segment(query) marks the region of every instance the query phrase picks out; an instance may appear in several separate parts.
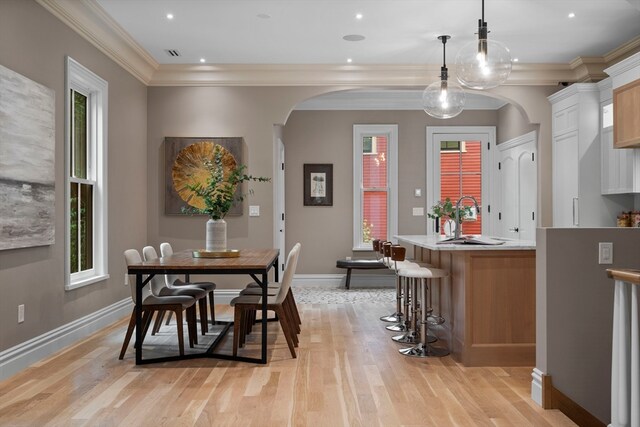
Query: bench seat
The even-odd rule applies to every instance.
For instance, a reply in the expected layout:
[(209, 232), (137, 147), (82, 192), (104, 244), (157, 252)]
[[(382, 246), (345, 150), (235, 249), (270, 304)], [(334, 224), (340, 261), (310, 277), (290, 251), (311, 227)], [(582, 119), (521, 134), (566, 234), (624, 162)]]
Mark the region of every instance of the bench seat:
[(350, 289), (351, 269), (386, 269), (386, 267), (381, 260), (371, 259), (343, 259), (341, 260), (337, 260), (336, 265), (337, 268), (343, 268), (347, 269), (346, 282), (346, 289)]

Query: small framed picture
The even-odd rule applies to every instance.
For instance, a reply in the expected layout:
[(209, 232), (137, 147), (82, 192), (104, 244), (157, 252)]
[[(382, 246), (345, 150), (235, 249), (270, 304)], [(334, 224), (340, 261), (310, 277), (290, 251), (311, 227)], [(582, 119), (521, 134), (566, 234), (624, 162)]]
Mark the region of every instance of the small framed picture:
[(333, 206), (333, 164), (304, 164), (304, 206)]

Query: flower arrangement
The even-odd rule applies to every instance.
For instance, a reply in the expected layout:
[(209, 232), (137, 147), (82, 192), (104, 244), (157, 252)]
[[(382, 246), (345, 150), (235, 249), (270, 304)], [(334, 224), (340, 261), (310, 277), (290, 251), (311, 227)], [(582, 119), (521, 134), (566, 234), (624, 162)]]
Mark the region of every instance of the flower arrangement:
[(195, 214), (205, 214), (214, 220), (219, 220), (224, 218), (235, 203), (240, 202), (249, 194), (253, 194), (253, 189), (245, 193), (236, 194), (236, 187), (246, 181), (269, 182), (271, 178), (251, 176), (245, 173), (246, 165), (234, 165), (230, 168), (225, 167), (225, 155), (229, 154), (222, 146), (215, 145), (212, 159), (203, 159), (203, 167), (209, 172), (205, 184), (195, 181), (186, 185), (195, 197), (201, 198), (204, 203), (204, 207), (189, 206), (182, 209), (184, 213)]
[[(427, 214), (429, 218), (434, 219), (442, 218), (446, 220), (455, 220), (456, 218), (455, 206), (448, 196), (445, 200), (437, 202), (433, 207), (432, 205), (431, 211)], [(461, 206), (459, 210), (460, 222), (464, 221), (468, 217), (472, 214), (470, 206)]]

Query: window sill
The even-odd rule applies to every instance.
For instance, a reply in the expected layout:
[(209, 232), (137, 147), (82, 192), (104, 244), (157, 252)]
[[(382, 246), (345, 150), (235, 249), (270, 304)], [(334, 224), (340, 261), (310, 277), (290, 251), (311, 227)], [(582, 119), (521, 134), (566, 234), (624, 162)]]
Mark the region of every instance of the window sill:
[(69, 291), (93, 284), (99, 282), (109, 279), (109, 274), (102, 274), (104, 275), (99, 275), (76, 281), (65, 286), (65, 290)]
[(373, 249), (370, 247), (353, 247), (352, 250), (354, 252), (373, 252)]

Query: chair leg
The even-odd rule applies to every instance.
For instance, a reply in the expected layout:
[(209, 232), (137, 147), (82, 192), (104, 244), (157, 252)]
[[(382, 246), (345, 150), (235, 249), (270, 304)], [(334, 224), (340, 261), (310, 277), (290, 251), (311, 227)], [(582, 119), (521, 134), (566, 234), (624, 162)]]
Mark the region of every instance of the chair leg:
[(241, 313), (242, 309), (238, 304), (234, 308), (234, 321), (233, 344), (233, 357), (237, 356), (238, 349), (240, 341), (241, 321)]
[(173, 313), (172, 311), (169, 311), (169, 314), (166, 321), (165, 325), (169, 325), (172, 317)]
[(160, 328), (165, 314), (165, 310), (159, 310), (157, 313), (153, 328), (152, 329), (152, 335), (154, 335), (158, 332)]
[(280, 323), (282, 329), (284, 334), (292, 357), (297, 359), (294, 342), (292, 336), (294, 333), (293, 329), (289, 326), (289, 321), (286, 316), (286, 314), (282, 308), (283, 307), (274, 307), (274, 310), (278, 316)]
[(198, 343), (197, 340), (197, 321), (196, 308), (195, 304), (186, 310), (187, 315), (187, 322), (191, 348), (193, 348), (193, 345)]
[(144, 338), (145, 338), (149, 328), (155, 310), (145, 310), (143, 311), (142, 322), (143, 327), (142, 334), (142, 339), (144, 342)]
[(206, 298), (200, 298), (198, 301), (199, 309), (200, 313), (201, 331), (202, 335), (205, 335), (208, 330), (207, 307), (207, 305)]
[(291, 306), (292, 305), (294, 313), (295, 318), (294, 320), (300, 325), (302, 324), (298, 309), (292, 292), (290, 288), (287, 295), (287, 297), (290, 301)]
[(120, 360), (124, 359), (123, 358), (132, 336), (133, 331), (135, 327), (135, 308), (134, 308), (131, 315), (130, 319), (121, 351), (119, 357)]
[(177, 324), (177, 332), (178, 338), (179, 352), (180, 356), (184, 356), (184, 345), (183, 330), (182, 313), (182, 309), (178, 307), (175, 311)]
[(208, 296), (209, 298), (209, 304), (210, 308), (211, 320), (212, 324), (215, 324), (216, 319), (215, 318), (215, 312), (214, 295), (214, 291), (210, 291)]

